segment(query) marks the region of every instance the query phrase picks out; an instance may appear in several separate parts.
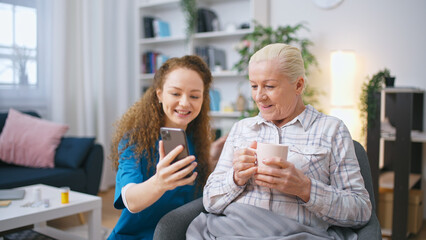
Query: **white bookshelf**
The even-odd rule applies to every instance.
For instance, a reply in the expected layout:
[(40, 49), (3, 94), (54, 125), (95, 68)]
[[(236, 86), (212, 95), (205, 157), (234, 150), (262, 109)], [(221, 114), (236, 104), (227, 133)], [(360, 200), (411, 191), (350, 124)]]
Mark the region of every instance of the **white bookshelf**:
[(178, 8), (180, 0), (139, 0), (139, 7), (148, 10), (169, 9), (167, 8)]
[(214, 118), (233, 118), (238, 119), (242, 116), (242, 112), (238, 111), (229, 112), (217, 111), (211, 111), (210, 114), (211, 117)]
[(150, 48), (149, 44), (150, 45), (156, 45), (156, 44), (160, 45), (165, 43), (182, 44), (185, 40), (185, 36), (173, 36), (169, 37), (162, 37), (148, 38), (144, 38), (140, 39), (140, 45), (144, 47), (145, 48)]
[(194, 39), (196, 40), (207, 39), (226, 38), (231, 38), (238, 37), (240, 38), (247, 34), (252, 32), (253, 31), (250, 27), (250, 29), (239, 29), (232, 31), (225, 31), (227, 30), (221, 31), (210, 32), (198, 33), (194, 34)]
[[(240, 41), (243, 36), (253, 31), (253, 21), (255, 20), (264, 25), (269, 25), (269, 0), (197, 0), (197, 7), (201, 7), (210, 9), (216, 13), (218, 17), (220, 25), (219, 31), (199, 33), (195, 33), (188, 42), (185, 33), (186, 26), (184, 15), (180, 6), (180, 0), (138, 0), (138, 7), (139, 41), (140, 55), (147, 51), (154, 51), (159, 52), (170, 57), (179, 57), (189, 54), (195, 54), (195, 47), (210, 46), (224, 50), (226, 54), (226, 68), (219, 71), (212, 69), (213, 83), (212, 87), (220, 91), (222, 101), (227, 103), (228, 106), (235, 103), (240, 89), (247, 101), (250, 101), (250, 90), (248, 82), (246, 86), (242, 86), (246, 78), (246, 74), (237, 73), (233, 67), (240, 57), (235, 47)], [(156, 38), (144, 38), (142, 17), (151, 16), (169, 22), (171, 35), (170, 37)], [(216, 126), (224, 119), (227, 123), (225, 127), (221, 128), (226, 132), (230, 121), (236, 122), (241, 116), (241, 112), (212, 112), (211, 114)], [(138, 81), (141, 94), (143, 89), (151, 85), (154, 74), (150, 73), (140, 73)], [(242, 29), (239, 27), (244, 23), (250, 24), (250, 28)], [(142, 60), (139, 56), (139, 67), (142, 67)]]

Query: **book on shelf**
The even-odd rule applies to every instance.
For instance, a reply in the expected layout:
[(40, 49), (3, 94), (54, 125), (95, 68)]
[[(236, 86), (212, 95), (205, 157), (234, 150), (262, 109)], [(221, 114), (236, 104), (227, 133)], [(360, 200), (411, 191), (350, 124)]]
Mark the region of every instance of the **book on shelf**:
[(148, 51), (144, 53), (143, 53), (141, 57), (142, 59), (141, 71), (143, 74), (154, 73), (158, 70), (169, 57), (165, 55), (158, 52), (152, 51)]
[(218, 49), (213, 47), (209, 47), (208, 49), (209, 63), (211, 71), (215, 71), (217, 66), (220, 66), (221, 70), (226, 70), (226, 54), (224, 50)]
[(146, 58), (147, 55), (145, 54), (141, 54), (140, 69), (140, 73), (145, 74), (143, 73), (147, 73), (146, 62), (147, 61)]
[(209, 9), (203, 8), (199, 8), (197, 11), (197, 32), (206, 32), (219, 31), (219, 23), (218, 18), (215, 12)]
[(226, 54), (224, 50), (215, 48), (216, 47), (209, 46), (205, 46), (203, 47), (196, 47), (195, 51), (197, 55), (201, 57), (207, 64), (212, 72), (216, 70), (217, 66), (218, 66), (222, 69), (220, 70), (225, 70), (227, 69), (226, 65)]
[(158, 70), (164, 63), (166, 61), (170, 58), (169, 57), (165, 55), (161, 54), (159, 54), (158, 56), (157, 54), (156, 61), (156, 70)]
[(170, 30), (169, 23), (165, 21), (159, 19), (155, 19), (153, 22), (154, 36), (157, 37), (169, 37), (170, 35)]
[(144, 38), (152, 38), (154, 37), (154, 33), (153, 22), (155, 19), (155, 18), (150, 16), (146, 16), (142, 18), (142, 22), (141, 26), (143, 27), (142, 32), (144, 32)]
[(142, 31), (144, 34), (143, 38), (165, 37), (167, 37), (171, 36), (169, 23), (158, 18), (157, 18), (150, 16), (146, 16), (142, 18), (142, 27), (143, 27)]
[(218, 89), (211, 88), (209, 92), (210, 98), (210, 110), (212, 111), (216, 111), (216, 112), (220, 111), (220, 107), (221, 97), (220, 93)]

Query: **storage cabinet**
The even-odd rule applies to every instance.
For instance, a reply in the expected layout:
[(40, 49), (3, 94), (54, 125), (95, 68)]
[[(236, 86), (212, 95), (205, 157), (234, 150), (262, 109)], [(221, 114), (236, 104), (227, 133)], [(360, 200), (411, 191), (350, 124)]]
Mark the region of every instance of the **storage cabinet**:
[(410, 188), (420, 189), (422, 168), (422, 155), (423, 143), (426, 142), (426, 135), (423, 131), (423, 101), (424, 91), (413, 88), (385, 88), (380, 93), (376, 93), (375, 97), (378, 102), (378, 107), (375, 116), (375, 121), (368, 130), (367, 137), (367, 152), (372, 170), (373, 182), (375, 193), (376, 204), (380, 204), (379, 199), (379, 189), (392, 189), (393, 193), (393, 209), (392, 230), (382, 229), (382, 232), (391, 234), (393, 239), (407, 239), (407, 233), (408, 209), (409, 197), (409, 192)]
[[(219, 24), (219, 31), (195, 33), (190, 39), (186, 39), (185, 31), (186, 27), (184, 15), (181, 9), (179, 0), (140, 0), (138, 4), (139, 12), (138, 18), (140, 33), (139, 47), (140, 51), (140, 66), (141, 72), (139, 81), (141, 93), (152, 84), (153, 73), (147, 73), (143, 71), (144, 67), (143, 54), (149, 51), (158, 53), (168, 57), (180, 57), (187, 54), (196, 54), (196, 49), (208, 46), (218, 49), (224, 52), (226, 56), (226, 66), (211, 69), (214, 80), (213, 83), (213, 88), (219, 91), (221, 100), (221, 111), (212, 113), (215, 127), (221, 128), (222, 132), (226, 133), (232, 125), (242, 114), (235, 111), (235, 104), (237, 100), (239, 92), (243, 93), (245, 98), (249, 103), (250, 95), (250, 89), (245, 74), (240, 74), (231, 68), (239, 60), (239, 56), (236, 50), (236, 46), (244, 35), (253, 31), (253, 19), (264, 25), (268, 25), (268, 17), (269, 0), (197, 0), (197, 8), (202, 8), (209, 9), (215, 12), (217, 16)], [(163, 37), (145, 38), (143, 17), (152, 17), (168, 23), (170, 31), (170, 36)], [(249, 28), (241, 28), (242, 24), (249, 25)], [(227, 112), (222, 111), (227, 108)], [(232, 108), (234, 111), (229, 112)]]

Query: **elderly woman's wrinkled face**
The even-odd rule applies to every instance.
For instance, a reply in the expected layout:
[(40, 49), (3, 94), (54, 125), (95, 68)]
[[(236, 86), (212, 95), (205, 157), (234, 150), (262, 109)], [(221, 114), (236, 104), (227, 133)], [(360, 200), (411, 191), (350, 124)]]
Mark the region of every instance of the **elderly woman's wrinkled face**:
[[(268, 60), (252, 63), (250, 64), (249, 71), (249, 76), (251, 87), (252, 96), (258, 107), (263, 118), (268, 121), (271, 121), (280, 127), (300, 114), (301, 102), (300, 94), (302, 93), (303, 85), (303, 81), (298, 83), (291, 83), (286, 75), (280, 72), (278, 68), (278, 60)], [(304, 108), (303, 103), (302, 106)]]

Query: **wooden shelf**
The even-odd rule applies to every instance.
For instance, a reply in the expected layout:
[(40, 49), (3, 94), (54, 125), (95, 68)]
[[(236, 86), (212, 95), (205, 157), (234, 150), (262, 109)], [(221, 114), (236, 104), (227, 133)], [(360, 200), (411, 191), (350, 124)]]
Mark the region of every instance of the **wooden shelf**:
[[(392, 234), (392, 229), (385, 228), (381, 228), (382, 234), (382, 236), (386, 237), (382, 239), (388, 239), (387, 237), (391, 238)], [(407, 236), (406, 236), (408, 239), (409, 234), (407, 231)]]
[(420, 88), (410, 87), (387, 87), (382, 89), (382, 92), (387, 93), (422, 93), (425, 91), (421, 89)]
[[(392, 229), (385, 228), (381, 228), (382, 234), (382, 236), (391, 237), (392, 235)], [(384, 238), (382, 239), (386, 239), (388, 238)]]
[[(426, 132), (415, 131), (411, 131), (411, 141), (414, 142), (422, 142), (420, 143), (426, 142)], [(396, 137), (395, 138), (395, 134), (383, 133), (381, 133), (381, 138), (387, 141), (395, 141)]]
[[(378, 200), (379, 191), (392, 191), (393, 195), (393, 202), (392, 227), (390, 233), (394, 239), (407, 239), (406, 234), (408, 229), (406, 224), (399, 224), (408, 222), (408, 214), (409, 192), (415, 186), (421, 185), (423, 154), (424, 156), (423, 148), (421, 143), (426, 142), (426, 133), (423, 132), (423, 119), (424, 91), (414, 87), (396, 87), (392, 88), (386, 88), (381, 91), (373, 94), (379, 106), (373, 114), (375, 121), (369, 129), (367, 135), (367, 153), (370, 163), (377, 207), (378, 210), (381, 204)], [(383, 160), (383, 167), (390, 172), (380, 173), (380, 161)], [(381, 140), (392, 141), (394, 142), (386, 142), (382, 145)], [(387, 122), (391, 123), (394, 125), (390, 127)], [(388, 131), (383, 131), (382, 125)]]
[[(379, 182), (379, 187), (382, 189), (394, 189), (394, 179), (395, 173), (392, 171), (388, 171), (390, 172), (385, 172), (381, 174), (380, 173)], [(410, 175), (409, 173), (409, 189), (411, 189), (420, 179), (421, 181), (421, 174), (415, 174), (411, 173)]]

